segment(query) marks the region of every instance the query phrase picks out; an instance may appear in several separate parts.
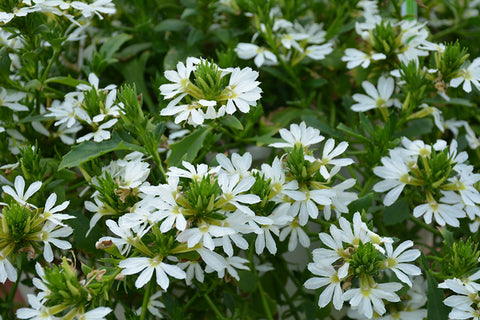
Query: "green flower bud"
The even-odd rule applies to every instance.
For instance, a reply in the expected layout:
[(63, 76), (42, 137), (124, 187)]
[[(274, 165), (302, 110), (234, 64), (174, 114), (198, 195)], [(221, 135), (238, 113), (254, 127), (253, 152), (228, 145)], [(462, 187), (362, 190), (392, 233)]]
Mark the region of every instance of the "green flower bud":
[(376, 275), (381, 268), (383, 260), (384, 260), (380, 252), (370, 243), (365, 243), (367, 244), (360, 243), (353, 253), (348, 261), (350, 263), (350, 267), (353, 273), (357, 278), (363, 275), (372, 276)]

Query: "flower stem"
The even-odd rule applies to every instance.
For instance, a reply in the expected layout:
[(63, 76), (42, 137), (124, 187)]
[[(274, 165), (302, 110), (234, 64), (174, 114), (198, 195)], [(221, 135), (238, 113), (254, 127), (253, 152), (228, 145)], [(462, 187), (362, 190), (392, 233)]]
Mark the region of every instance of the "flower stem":
[(406, 0), (406, 17), (404, 17), (408, 20), (412, 20), (416, 19), (417, 9), (417, 4), (415, 0)]
[(148, 304), (150, 299), (152, 288), (155, 284), (152, 280), (148, 284), (143, 298), (142, 307), (140, 318), (140, 320), (142, 320), (146, 319)]
[(204, 295), (204, 297), (205, 299), (216, 315), (218, 319), (222, 320), (226, 319), (217, 308), (213, 302), (210, 298), (206, 292)]
[(266, 299), (265, 293), (261, 284), (261, 281), (258, 281), (258, 288), (262, 299), (262, 303), (264, 307), (265, 311), (267, 315), (267, 319), (272, 320), (274, 320), (273, 319), (270, 308)]
[(442, 235), (440, 231), (429, 225), (419, 219), (412, 216), (410, 216), (409, 219), (414, 222), (414, 223), (431, 232), (441, 237)]

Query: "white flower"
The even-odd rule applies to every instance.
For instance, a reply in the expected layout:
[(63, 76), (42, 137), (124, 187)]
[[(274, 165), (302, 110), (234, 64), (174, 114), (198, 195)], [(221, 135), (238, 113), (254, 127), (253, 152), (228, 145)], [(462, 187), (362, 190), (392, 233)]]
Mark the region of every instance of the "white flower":
[(104, 129), (108, 129), (110, 128), (117, 123), (118, 119), (112, 119), (100, 125), (97, 129), (97, 131), (89, 133), (77, 139), (76, 142), (78, 143), (92, 139), (92, 137), (95, 142), (99, 142), (110, 139), (111, 135), (110, 131)]
[(262, 90), (257, 86), (261, 83), (256, 80), (260, 74), (256, 71), (254, 71), (249, 67), (241, 69), (237, 67), (230, 71), (231, 73), (228, 86), (225, 89), (227, 93), (226, 113), (233, 114), (237, 109), (244, 113), (248, 113), (250, 109), (250, 106), (256, 106), (258, 101), (261, 97)]
[(352, 69), (360, 65), (363, 68), (367, 68), (370, 64), (372, 60), (376, 61), (386, 59), (386, 57), (384, 54), (380, 53), (367, 54), (359, 50), (353, 48), (349, 48), (345, 50), (345, 55), (340, 60), (347, 62), (347, 68)]
[(323, 141), (324, 137), (320, 135), (320, 131), (314, 128), (306, 126), (305, 122), (303, 122), (299, 125), (295, 124), (291, 124), (289, 130), (283, 128), (279, 130), (280, 135), (285, 142), (281, 142), (275, 143), (269, 145), (270, 147), (279, 148), (293, 148), (296, 146), (300, 146), (307, 147)]
[(101, 19), (103, 19), (101, 13), (109, 15), (116, 12), (115, 6), (112, 2), (112, 0), (97, 0), (92, 3), (86, 3), (78, 1), (74, 1), (71, 3), (71, 7), (81, 11), (82, 15), (86, 18), (88, 18), (95, 14)]
[(462, 87), (464, 91), (468, 93), (471, 92), (471, 83), (480, 91), (480, 58), (476, 58), (466, 69), (464, 67), (461, 71), (461, 76), (454, 78), (450, 81), (450, 86), (457, 87), (463, 82), (463, 86)]
[(250, 59), (254, 57), (254, 63), (258, 68), (265, 64), (266, 65), (277, 65), (278, 61), (275, 55), (270, 51), (264, 47), (260, 47), (254, 44), (246, 43), (239, 43), (235, 49), (235, 51), (240, 59)]
[[(114, 85), (108, 85), (107, 87), (99, 89), (99, 79), (94, 73), (90, 73), (88, 77), (88, 78), (90, 85), (83, 84), (79, 84), (76, 88), (77, 90), (86, 91), (92, 90), (92, 89), (96, 91), (108, 91), (116, 88), (116, 86)], [(112, 96), (109, 98), (112, 99), (113, 97), (113, 101), (116, 95), (116, 91), (112, 91), (109, 95), (113, 92)], [(108, 97), (107, 100), (109, 100)], [(109, 1), (111, 0), (106, 0)]]
[(31, 204), (27, 203), (27, 200), (42, 187), (42, 182), (38, 181), (35, 182), (30, 185), (24, 194), (25, 184), (25, 179), (21, 176), (16, 176), (14, 184), (15, 190), (9, 186), (2, 186), (3, 191), (13, 197), (15, 201), (22, 205), (28, 205), (37, 208)]
[(85, 313), (80, 315), (76, 315), (76, 319), (79, 320), (106, 320), (105, 316), (110, 313), (112, 309), (108, 307), (98, 307)]
[(113, 242), (122, 255), (127, 255), (135, 241), (135, 234), (131, 230), (131, 228), (121, 221), (128, 221), (128, 218), (122, 217), (120, 218), (118, 223), (112, 219), (107, 220), (105, 224), (107, 225), (111, 232), (118, 236), (119, 238), (108, 236), (102, 237), (97, 241), (97, 245), (102, 242), (109, 241)]
[(332, 46), (334, 45), (330, 42), (322, 45), (316, 45), (308, 46), (305, 50), (305, 54), (312, 59), (316, 60), (320, 60), (324, 59), (326, 55), (330, 54), (333, 50)]
[(45, 300), (42, 300), (36, 296), (28, 293), (27, 298), (28, 302), (32, 308), (21, 308), (16, 311), (16, 316), (20, 319), (28, 319), (41, 320), (43, 319), (48, 320), (52, 320), (61, 319), (56, 317), (51, 314), (48, 307), (44, 306)]
[(332, 264), (346, 255), (345, 250), (343, 247), (343, 235), (341, 230), (332, 224), (330, 227), (330, 234), (324, 233), (320, 233), (319, 236), (320, 240), (324, 245), (330, 249), (322, 248), (318, 248), (312, 251), (313, 259), (316, 263), (318, 261), (327, 264)]
[(353, 219), (353, 233), (352, 230), (352, 224), (342, 216), (339, 220), (339, 223), (343, 240), (343, 242), (350, 244), (356, 247), (361, 243), (365, 244), (366, 243), (371, 242), (371, 238), (368, 232), (369, 230), (364, 222), (362, 222), (361, 217), (359, 212), (355, 212)]
[(217, 237), (222, 237), (226, 235), (230, 235), (236, 233), (232, 228), (222, 227), (205, 223), (203, 223), (197, 228), (190, 228), (181, 232), (177, 237), (177, 241), (182, 242), (187, 242), (188, 247), (191, 248), (200, 242), (206, 249), (212, 250), (216, 247), (213, 241), (212, 236)]
[(281, 203), (285, 203), (285, 196), (292, 199), (297, 201), (306, 200), (305, 193), (298, 190), (298, 183), (295, 179), (286, 183), (286, 176), (284, 168), (282, 166), (281, 161), (277, 156), (273, 161), (271, 166), (267, 164), (262, 164), (261, 168), (261, 172), (265, 175), (266, 180), (270, 179), (270, 184), (271, 188), (276, 194), (271, 200)]
[(44, 242), (44, 250), (43, 254), (46, 261), (48, 262), (52, 262), (54, 257), (50, 243), (61, 249), (66, 250), (71, 248), (71, 244), (65, 240), (56, 239), (59, 237), (66, 237), (73, 233), (73, 229), (69, 227), (61, 226), (58, 229), (56, 224), (48, 222), (43, 226), (41, 235), (40, 240)]
[(45, 219), (57, 225), (65, 226), (62, 221), (63, 220), (75, 218), (74, 216), (65, 214), (57, 213), (66, 209), (70, 202), (71, 201), (66, 201), (56, 207), (55, 204), (57, 199), (57, 195), (53, 192), (47, 199), (43, 210), (42, 215)]
[(406, 262), (411, 262), (417, 259), (420, 255), (420, 251), (417, 249), (404, 250), (413, 246), (413, 242), (409, 240), (402, 243), (393, 251), (392, 245), (388, 242), (384, 244), (386, 249), (386, 255), (385, 266), (393, 271), (400, 280), (405, 283), (411, 287), (412, 283), (408, 276), (416, 276), (421, 274), (420, 268), (411, 264), (405, 263)]
[(17, 272), (16, 270), (6, 256), (4, 251), (0, 251), (0, 283), (5, 283), (7, 279), (11, 281), (11, 282), (15, 282), (17, 279)]
[(170, 167), (170, 171), (166, 173), (170, 177), (182, 177), (198, 181), (202, 180), (206, 176), (210, 174), (216, 173), (220, 168), (210, 168), (205, 164), (198, 164), (196, 167), (190, 163), (182, 160), (182, 164), (187, 170), (176, 167)]
[(6, 24), (7, 23), (11, 21), (15, 16), (15, 14), (11, 13), (4, 12), (0, 12), (0, 23)]
[(216, 105), (216, 101), (210, 101), (202, 99), (198, 101), (194, 101), (188, 104), (178, 105), (176, 104), (187, 94), (182, 94), (176, 98), (169, 103), (166, 108), (161, 110), (161, 115), (165, 116), (176, 115), (174, 122), (177, 124), (183, 121), (187, 121), (187, 123), (196, 127), (197, 126), (202, 124), (206, 118), (206, 113), (201, 109), (204, 107), (211, 107)]
[(178, 264), (179, 267), (184, 270), (186, 269), (186, 276), (185, 280), (187, 285), (191, 285), (192, 283), (193, 278), (202, 283), (203, 283), (204, 279), (204, 271), (201, 266), (199, 261), (193, 260), (194, 261), (189, 261), (183, 262)]
[(390, 99), (393, 93), (394, 89), (394, 79), (390, 77), (386, 78), (382, 76), (378, 79), (377, 89), (374, 85), (367, 81), (362, 81), (362, 86), (368, 95), (360, 94), (354, 94), (352, 98), (359, 103), (352, 105), (351, 109), (354, 111), (361, 112), (367, 111), (376, 108), (385, 108), (394, 105), (394, 100)]
[(298, 244), (299, 241), (303, 247), (308, 248), (310, 245), (310, 240), (308, 236), (299, 224), (298, 219), (294, 219), (296, 220), (291, 221), (289, 225), (282, 230), (279, 235), (279, 240), (284, 241), (289, 234), (290, 238), (288, 244), (288, 251), (294, 251)]
[[(160, 301), (156, 299), (162, 296), (162, 291), (157, 291), (157, 292), (151, 295), (148, 302), (147, 306), (147, 310), (158, 319), (159, 318), (163, 318), (163, 316), (161, 312), (160, 311), (161, 307), (163, 310), (166, 306)], [(140, 316), (141, 314), (142, 309), (141, 307), (136, 310), (137, 315)]]
[(252, 162), (252, 155), (248, 151), (242, 156), (234, 152), (231, 156), (231, 160), (225, 155), (221, 153), (217, 154), (216, 159), (221, 167), (219, 173), (222, 174), (224, 173), (230, 175), (239, 175), (241, 180), (242, 179), (252, 175), (249, 170), (251, 166)]
[(382, 299), (392, 302), (397, 302), (401, 300), (395, 292), (401, 289), (402, 285), (399, 283), (391, 282), (389, 283), (385, 283), (375, 284), (370, 287), (364, 287), (347, 290), (342, 297), (346, 301), (350, 301), (351, 306), (356, 309), (360, 313), (370, 319), (373, 315), (373, 309), (377, 314), (382, 315), (386, 312), (384, 303)]
[(249, 270), (249, 267), (244, 265), (249, 262), (248, 260), (240, 257), (234, 256), (233, 256), (231, 257), (224, 258), (225, 260), (225, 268), (221, 270), (218, 274), (219, 278), (223, 278), (226, 270), (232, 277), (238, 281), (240, 281), (240, 278), (236, 270), (237, 269), (245, 270)]
[(27, 95), (23, 92), (17, 92), (8, 94), (7, 90), (1, 87), (0, 88), (0, 107), (4, 106), (14, 111), (27, 111), (30, 109), (24, 105), (20, 104), (19, 101), (25, 98), (26, 96)]
[(322, 154), (322, 157), (319, 161), (321, 165), (320, 170), (321, 175), (326, 179), (329, 179), (331, 176), (326, 167), (327, 164), (336, 166), (337, 167), (341, 167), (349, 165), (355, 162), (351, 159), (333, 159), (342, 154), (348, 147), (348, 143), (344, 141), (340, 143), (334, 148), (335, 144), (334, 139), (330, 138), (325, 143)]
[(188, 57), (185, 64), (182, 62), (178, 62), (177, 67), (177, 71), (172, 70), (168, 70), (164, 72), (165, 78), (174, 83), (164, 84), (159, 87), (161, 93), (166, 99), (170, 99), (179, 94), (186, 92), (187, 87), (191, 83), (189, 79), (191, 72), (196, 69), (196, 64), (200, 62), (199, 58)]
[(252, 216), (256, 215), (249, 207), (243, 204), (252, 204), (260, 202), (261, 200), (258, 195), (248, 194), (240, 194), (248, 191), (254, 185), (255, 181), (255, 177), (248, 177), (244, 179), (240, 180), (240, 177), (238, 175), (230, 176), (224, 175), (220, 175), (218, 179), (218, 183), (222, 191), (221, 199), (223, 199), (222, 204), (230, 204), (234, 206), (239, 210)]
[(308, 190), (305, 192), (306, 200), (298, 200), (293, 203), (291, 207), (289, 212), (294, 216), (298, 215), (300, 225), (303, 226), (308, 222), (309, 215), (313, 219), (318, 217), (319, 210), (317, 204), (322, 205), (330, 205), (332, 202), (330, 198), (335, 196), (335, 191), (328, 189), (320, 189), (318, 190)]
[(324, 216), (326, 220), (330, 220), (332, 208), (336, 213), (336, 218), (338, 219), (342, 213), (348, 213), (348, 205), (352, 202), (358, 199), (357, 193), (351, 192), (343, 191), (354, 186), (357, 180), (351, 178), (344, 181), (343, 182), (332, 187), (331, 190), (335, 192), (335, 196), (329, 197), (332, 203), (329, 205), (324, 205)]
[(409, 171), (409, 167), (405, 164), (403, 160), (405, 156), (403, 150), (399, 149), (390, 150), (390, 157), (383, 157), (381, 160), (383, 166), (374, 167), (373, 171), (376, 175), (386, 180), (384, 180), (377, 183), (372, 187), (375, 192), (383, 192), (390, 190), (385, 197), (383, 202), (386, 206), (390, 206), (396, 201), (406, 185), (410, 180)]
[(153, 258), (141, 257), (133, 257), (119, 262), (119, 266), (122, 270), (122, 275), (132, 275), (141, 272), (135, 283), (135, 287), (140, 288), (150, 281), (155, 270), (156, 274), (156, 283), (164, 290), (168, 289), (169, 281), (167, 274), (178, 279), (185, 279), (186, 273), (177, 266), (164, 263), (157, 257)]
[(308, 289), (317, 289), (326, 286), (326, 287), (322, 292), (319, 298), (318, 304), (321, 309), (332, 301), (336, 310), (341, 310), (344, 302), (343, 291), (341, 283), (348, 274), (349, 264), (346, 263), (336, 270), (331, 265), (318, 262), (314, 263), (308, 263), (308, 269), (315, 275), (321, 276), (319, 277), (314, 277), (307, 280), (303, 285)]
[(430, 224), (432, 220), (432, 216), (439, 225), (444, 226), (447, 224), (456, 227), (460, 226), (458, 219), (466, 216), (465, 212), (463, 211), (461, 207), (446, 204), (442, 203), (438, 203), (435, 199), (427, 196), (428, 201), (426, 204), (422, 204), (415, 207), (413, 213), (414, 217), (419, 217), (423, 215), (426, 223)]

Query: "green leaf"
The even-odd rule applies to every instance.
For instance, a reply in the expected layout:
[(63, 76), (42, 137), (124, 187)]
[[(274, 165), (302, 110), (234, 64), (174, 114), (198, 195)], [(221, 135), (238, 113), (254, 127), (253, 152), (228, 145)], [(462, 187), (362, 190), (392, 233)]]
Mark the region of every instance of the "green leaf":
[(100, 54), (107, 60), (113, 57), (113, 56), (119, 49), (123, 44), (132, 38), (132, 35), (124, 34), (119, 34), (107, 39), (100, 49)]
[(383, 213), (384, 217), (384, 221), (385, 225), (393, 225), (404, 221), (409, 218), (410, 214), (409, 203), (405, 198), (401, 198), (396, 201), (392, 206), (386, 207)]
[(88, 237), (85, 236), (89, 228), (89, 219), (83, 214), (81, 210), (68, 210), (63, 213), (65, 213), (76, 217), (65, 222), (74, 230), (73, 233), (74, 244), (75, 248), (82, 250), (96, 256), (103, 254), (101, 251), (96, 249), (95, 244), (96, 240), (102, 236), (102, 233), (98, 225), (93, 228)]
[(238, 283), (240, 290), (244, 292), (245, 293), (251, 293), (255, 291), (257, 287), (257, 282), (259, 281), (258, 276), (256, 276), (253, 272), (245, 270), (238, 270), (238, 275), (239, 273), (240, 280)]
[(397, 137), (402, 137), (404, 136), (408, 138), (412, 138), (419, 137), (425, 134), (429, 134), (432, 131), (433, 127), (433, 123), (432, 119), (428, 118), (425, 118), (421, 119), (415, 119), (409, 122), (409, 126), (394, 136)]
[(158, 32), (169, 31), (180, 31), (188, 27), (189, 23), (183, 20), (175, 19), (168, 19), (161, 21), (154, 29), (154, 31)]
[(69, 76), (67, 77), (56, 77), (50, 78), (45, 81), (46, 84), (51, 83), (56, 83), (73, 87), (77, 87), (80, 84), (84, 84), (89, 85), (89, 83), (88, 82), (75, 79)]
[(424, 256), (422, 254), (422, 262), (427, 279), (428, 286), (427, 293), (427, 320), (448, 320), (449, 308), (443, 304), (444, 294), (443, 290), (438, 287), (438, 283), (432, 273), (429, 269), (428, 265)]
[(182, 160), (192, 162), (195, 158), (202, 147), (205, 139), (210, 132), (210, 128), (206, 127), (200, 127), (191, 133), (180, 141), (170, 145), (171, 153), (167, 160), (168, 166), (177, 166), (181, 164)]
[(6, 47), (3, 47), (0, 51), (0, 78), (1, 82), (9, 80), (10, 70), (11, 60), (10, 58)]
[(364, 210), (368, 212), (368, 209), (372, 206), (373, 198), (373, 193), (370, 193), (352, 202), (348, 205), (350, 213), (351, 212), (362, 212), (362, 210)]
[(453, 233), (445, 228), (442, 228), (442, 235), (444, 239), (445, 244), (450, 247), (453, 246), (454, 241), (454, 237)]
[(221, 118), (220, 123), (225, 126), (233, 129), (240, 130), (244, 130), (244, 128), (241, 122), (236, 117), (232, 115), (227, 115), (229, 116), (223, 117)]
[(36, 116), (28, 116), (24, 118), (19, 119), (17, 122), (18, 123), (27, 123), (32, 122), (49, 120), (55, 118), (54, 116), (38, 115), (34, 115)]
[(145, 154), (145, 151), (143, 147), (129, 143), (124, 141), (114, 132), (112, 139), (107, 141), (103, 141), (98, 143), (89, 141), (84, 142), (78, 145), (72, 147), (71, 151), (66, 154), (59, 165), (59, 169), (76, 167), (85, 162), (87, 162), (100, 156), (107, 153), (118, 150), (126, 150), (139, 151)]
[(115, 57), (116, 58), (120, 60), (126, 60), (135, 56), (141, 52), (151, 48), (152, 44), (153, 43), (147, 42), (145, 43), (139, 43), (128, 46), (116, 54)]

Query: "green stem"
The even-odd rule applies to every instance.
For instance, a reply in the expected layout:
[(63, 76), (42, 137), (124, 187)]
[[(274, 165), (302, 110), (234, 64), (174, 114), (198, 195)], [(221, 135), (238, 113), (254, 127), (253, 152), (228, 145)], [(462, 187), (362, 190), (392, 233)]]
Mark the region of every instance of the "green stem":
[(54, 53), (52, 59), (51, 58), (47, 66), (44, 71), (40, 80), (43, 83), (47, 78), (53, 65), (56, 60), (57, 62), (60, 52), (60, 50), (58, 49), (54, 49)]
[(204, 295), (204, 297), (205, 299), (214, 312), (216, 314), (217, 318), (222, 320), (226, 319), (217, 308), (216, 306), (210, 298), (206, 292)]
[(269, 320), (273, 320), (273, 319), (270, 308), (266, 299), (265, 293), (261, 284), (261, 281), (258, 281), (258, 288), (262, 299), (262, 303), (264, 307), (266, 313)]
[(289, 306), (294, 318), (297, 320), (299, 320), (299, 317), (296, 309), (294, 305), (293, 304), (293, 300), (288, 294), (285, 288), (284, 283), (279, 277), (277, 273), (274, 273), (274, 276), (280, 287), (283, 295), (284, 296), (286, 301)]
[(417, 5), (416, 1), (414, 0), (406, 0), (406, 17), (404, 17), (408, 20), (412, 20), (416, 19)]
[(442, 237), (442, 235), (440, 231), (429, 225), (419, 219), (412, 216), (410, 216), (409, 219), (419, 226), (441, 237)]
[(146, 319), (148, 307), (148, 304), (150, 299), (152, 288), (155, 284), (152, 280), (148, 284), (143, 298), (142, 307), (140, 318), (140, 320), (142, 320)]

